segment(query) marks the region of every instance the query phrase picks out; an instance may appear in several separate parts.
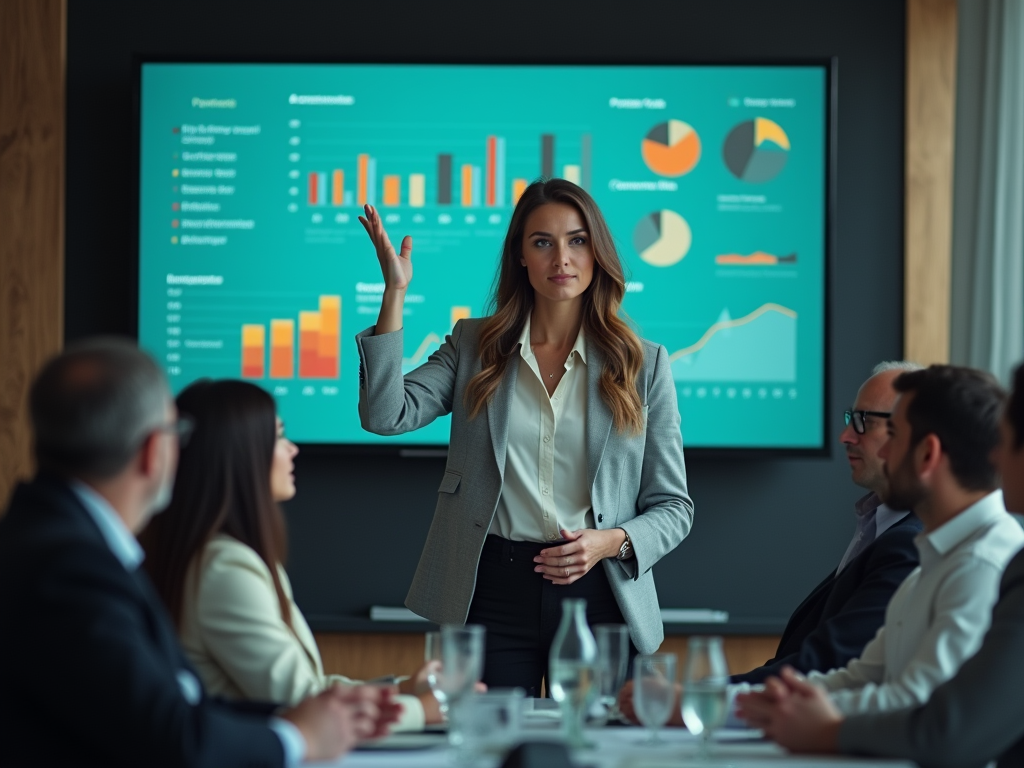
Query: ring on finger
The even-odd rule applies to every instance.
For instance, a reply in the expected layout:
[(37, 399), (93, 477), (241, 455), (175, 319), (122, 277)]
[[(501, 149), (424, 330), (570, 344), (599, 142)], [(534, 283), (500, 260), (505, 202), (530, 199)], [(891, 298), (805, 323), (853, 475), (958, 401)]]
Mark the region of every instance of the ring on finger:
[(564, 568), (564, 575), (567, 579), (569, 575), (569, 570), (568, 568)]

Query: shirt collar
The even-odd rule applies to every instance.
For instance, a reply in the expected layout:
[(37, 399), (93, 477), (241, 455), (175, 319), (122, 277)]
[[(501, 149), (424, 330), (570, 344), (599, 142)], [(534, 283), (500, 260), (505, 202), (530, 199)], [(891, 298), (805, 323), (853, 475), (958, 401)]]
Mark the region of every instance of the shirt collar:
[(87, 485), (77, 480), (71, 480), (71, 488), (99, 529), (108, 546), (129, 573), (135, 571), (144, 559), (144, 552), (134, 536), (106, 499)]
[[(535, 358), (530, 344), (531, 324), (531, 314), (528, 314), (521, 334), (519, 340), (521, 357), (527, 360)], [(572, 358), (573, 353), (577, 354), (585, 366), (587, 364), (586, 347), (586, 339), (582, 322), (574, 344), (567, 359)]]
[(926, 540), (939, 555), (945, 555), (978, 531), (1000, 520), (1006, 513), (1001, 490), (996, 490), (981, 499), (930, 533), (920, 534), (919, 538)]

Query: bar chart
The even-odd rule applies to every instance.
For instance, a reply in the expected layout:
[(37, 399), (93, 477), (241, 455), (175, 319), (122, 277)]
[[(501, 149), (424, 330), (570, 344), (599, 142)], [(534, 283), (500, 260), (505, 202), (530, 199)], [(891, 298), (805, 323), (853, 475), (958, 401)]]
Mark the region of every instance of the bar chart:
[[(533, 168), (528, 175), (508, 177), (508, 142), (505, 136), (487, 135), (478, 145), (477, 150), (459, 153), (445, 151), (424, 162), (421, 168), (403, 173), (383, 173), (378, 180), (378, 156), (363, 152), (349, 158), (340, 158), (338, 165), (351, 164), (351, 168), (337, 167), (330, 170), (311, 169), (307, 174), (308, 202), (309, 207), (360, 207), (369, 204), (386, 208), (440, 206), (456, 206), (464, 208), (504, 208), (514, 206), (532, 178), (564, 178), (589, 190), (592, 178), (590, 133), (574, 136), (575, 161), (556, 165), (557, 136), (551, 132), (534, 137), (536, 152), (531, 161), (519, 156), (518, 168)], [(354, 189), (346, 189), (346, 178), (355, 180)]]
[[(337, 295), (320, 295), (317, 310), (298, 312), (299, 343), (298, 348), (298, 379), (339, 379), (340, 369), (341, 298)], [(270, 356), (269, 379), (295, 379), (296, 362), (295, 339), (296, 323), (294, 319), (270, 319)], [(266, 372), (266, 324), (242, 324), (242, 379), (267, 379)]]

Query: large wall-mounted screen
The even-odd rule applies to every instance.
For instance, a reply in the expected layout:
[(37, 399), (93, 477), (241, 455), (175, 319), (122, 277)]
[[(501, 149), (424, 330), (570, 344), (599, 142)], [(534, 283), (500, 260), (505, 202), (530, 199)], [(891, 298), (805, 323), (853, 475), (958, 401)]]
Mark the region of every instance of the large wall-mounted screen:
[(414, 279), (406, 301), (404, 339), (407, 370), (426, 360), (459, 318), (483, 316), (512, 209), (525, 186), (539, 177), (562, 177), (592, 193), (610, 224), (629, 278), (623, 309), (643, 336), (667, 347), (682, 416), (684, 444), (690, 448), (821, 449), (824, 430), (829, 95), (827, 66), (586, 66), (145, 63), (140, 68), (139, 341), (163, 363), (175, 392), (199, 377), (240, 377), (273, 392), (292, 439), (305, 443), (430, 445), (448, 442), (448, 418), (399, 438), (380, 438), (361, 429), (357, 412), (358, 362), (353, 336), (375, 322), (383, 287), (378, 262), (357, 217), (365, 202), (378, 207), (394, 240), (414, 236)]

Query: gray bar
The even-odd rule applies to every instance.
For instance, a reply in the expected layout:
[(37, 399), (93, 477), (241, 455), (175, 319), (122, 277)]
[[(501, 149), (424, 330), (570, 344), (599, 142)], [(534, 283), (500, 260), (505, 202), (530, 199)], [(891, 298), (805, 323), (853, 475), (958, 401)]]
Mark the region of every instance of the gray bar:
[(581, 185), (584, 190), (590, 191), (591, 185), (591, 159), (592, 153), (591, 134), (583, 134), (581, 140)]
[(438, 154), (438, 178), (437, 201), (438, 205), (451, 205), (452, 174), (452, 154)]
[(541, 169), (541, 176), (546, 179), (554, 178), (554, 162), (555, 136), (552, 134), (542, 134)]

